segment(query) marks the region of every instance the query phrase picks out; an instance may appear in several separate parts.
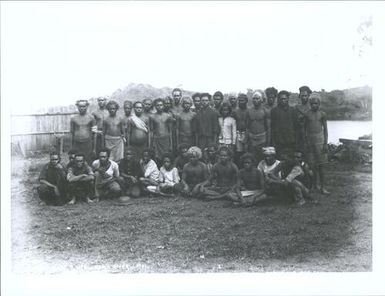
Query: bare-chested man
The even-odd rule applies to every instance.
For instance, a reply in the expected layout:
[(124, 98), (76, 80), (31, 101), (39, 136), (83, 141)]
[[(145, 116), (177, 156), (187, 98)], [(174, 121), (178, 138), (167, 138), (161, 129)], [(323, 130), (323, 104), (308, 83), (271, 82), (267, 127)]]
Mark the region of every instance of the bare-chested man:
[(305, 143), (305, 114), (310, 110), (309, 97), (312, 93), (311, 89), (307, 86), (303, 86), (299, 88), (299, 97), (301, 101), (301, 103), (295, 106), (295, 109), (297, 113), (298, 134), (298, 138), (297, 142), (298, 144), (298, 148), (301, 152), (305, 153), (306, 146)]
[(201, 108), (201, 102), (200, 93), (195, 93), (192, 95), (193, 105), (191, 109), (192, 111), (196, 113), (200, 112)]
[(158, 163), (162, 158), (163, 154), (171, 151), (172, 147), (172, 127), (173, 119), (171, 115), (163, 112), (164, 104), (163, 99), (159, 98), (154, 101), (155, 107), (157, 112), (150, 117), (150, 146), (154, 149), (155, 153), (155, 157)]
[[(132, 115), (131, 112), (132, 114), (133, 105), (131, 101), (125, 100), (127, 101), (124, 101), (123, 109), (124, 113), (124, 116), (122, 117), (124, 130), (125, 132), (126, 133), (129, 122)], [(125, 138), (127, 141), (127, 136), (125, 133)], [(128, 145), (127, 142), (126, 140), (126, 145)]]
[(270, 117), (267, 111), (262, 107), (263, 99), (263, 92), (258, 90), (253, 94), (253, 102), (254, 108), (247, 110), (246, 117), (246, 128), (248, 140), (248, 146), (249, 150), (253, 155), (258, 162), (263, 159), (262, 147), (265, 147), (270, 141)]
[(116, 114), (119, 107), (118, 103), (112, 100), (107, 103), (107, 109), (110, 115), (104, 119), (103, 126), (103, 133), (105, 136), (105, 147), (110, 150), (110, 159), (116, 162), (120, 161), (124, 156), (124, 144), (125, 140), (124, 135), (124, 123), (121, 117)]
[(265, 105), (264, 103), (264, 108), (270, 113), (272, 108), (276, 106), (276, 102), (278, 91), (278, 90), (273, 87), (270, 87), (265, 90), (266, 100)]
[(97, 133), (95, 134), (96, 138), (96, 153), (95, 158), (98, 154), (100, 150), (100, 149), (104, 148), (104, 136), (102, 132), (103, 126), (103, 122), (106, 117), (108, 117), (108, 112), (106, 108), (107, 100), (108, 99), (104, 97), (100, 97), (97, 99), (98, 103), (98, 109), (92, 113), (92, 114), (96, 121), (97, 127)]
[(143, 116), (147, 117), (148, 120), (151, 116), (151, 115), (155, 113), (154, 109), (153, 100), (149, 98), (147, 98), (142, 101), (143, 107)]
[(175, 116), (183, 111), (182, 105), (181, 107), (182, 90), (178, 88), (174, 88), (172, 92), (172, 96), (174, 101), (173, 112)]
[(97, 131), (97, 127), (96, 122), (93, 116), (87, 113), (87, 111), (89, 104), (87, 100), (78, 100), (76, 104), (79, 112), (80, 113), (71, 118), (70, 123), (70, 129), (71, 137), (72, 149), (84, 154), (87, 162), (91, 162), (92, 152), (94, 151), (93, 142), (93, 133)]
[(223, 93), (219, 91), (216, 91), (213, 95), (213, 108), (218, 114), (219, 117), (220, 113), (220, 109), (223, 102), (223, 97), (224, 99)]
[(126, 127), (126, 134), (127, 146), (131, 148), (132, 153), (134, 159), (140, 159), (142, 156), (144, 150), (148, 148), (149, 140), (149, 118), (143, 115), (143, 111), (144, 111), (142, 102), (138, 101), (134, 103), (134, 112), (130, 118)]
[(183, 143), (188, 145), (188, 148), (195, 145), (195, 142), (193, 126), (193, 121), (196, 114), (190, 110), (192, 103), (192, 99), (186, 96), (182, 98), (182, 103), (183, 112), (179, 113), (176, 117), (176, 145), (178, 146)]

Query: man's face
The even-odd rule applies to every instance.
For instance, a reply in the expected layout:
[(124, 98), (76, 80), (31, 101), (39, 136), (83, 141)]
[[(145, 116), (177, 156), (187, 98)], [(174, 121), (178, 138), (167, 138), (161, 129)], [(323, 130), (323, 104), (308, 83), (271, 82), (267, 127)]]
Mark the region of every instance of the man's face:
[(274, 163), (276, 159), (275, 160), (275, 155), (268, 154), (270, 155), (265, 155), (265, 160), (268, 165), (270, 165), (274, 164)]
[(221, 114), (223, 117), (229, 116), (230, 112), (230, 111), (229, 107), (225, 106), (226, 107), (222, 107)]
[(175, 104), (177, 104), (178, 105), (181, 99), (182, 95), (183, 94), (179, 91), (174, 91), (172, 95), (173, 95), (173, 97)]
[(111, 105), (110, 107), (109, 105), (108, 111), (111, 116), (112, 116), (116, 115), (117, 109), (116, 105)]
[(312, 99), (310, 102), (310, 106), (312, 111), (316, 111), (319, 110), (320, 102), (316, 99)]
[(164, 107), (164, 105), (162, 101), (158, 101), (155, 106), (156, 110), (158, 113), (163, 111)]
[(132, 152), (129, 150), (127, 150), (124, 155), (124, 157), (126, 160), (130, 160), (132, 157)]
[(187, 151), (189, 150), (187, 148), (183, 148), (182, 150), (181, 148), (181, 154), (183, 157), (187, 157), (188, 155)]
[(84, 114), (86, 113), (88, 108), (88, 104), (85, 102), (79, 102), (77, 105), (78, 110), (80, 114)]
[(99, 153), (99, 159), (102, 164), (106, 163), (108, 159), (108, 155), (107, 152), (103, 152), (103, 151)]
[(172, 103), (170, 99), (166, 99), (164, 102), (164, 110), (168, 110), (167, 111), (171, 109), (172, 107)]
[(243, 162), (243, 167), (247, 170), (249, 170), (251, 168), (252, 164), (251, 160), (249, 159), (245, 159)]
[(75, 154), (69, 154), (69, 161), (70, 163), (74, 163), (75, 159)]
[(287, 95), (285, 94), (281, 94), (278, 99), (278, 102), (280, 106), (284, 107), (288, 106), (289, 99)]
[(151, 158), (150, 159), (150, 154), (148, 152), (144, 152), (143, 155), (143, 159), (144, 163), (148, 163), (149, 162)]
[(203, 108), (207, 108), (209, 105), (209, 99), (206, 95), (205, 97), (202, 97), (201, 100), (201, 104)]
[(197, 164), (199, 160), (196, 154), (191, 154), (190, 157), (190, 162), (194, 164)]
[(213, 97), (214, 105), (216, 108), (219, 108), (222, 102), (222, 98), (219, 96), (215, 96)]
[(129, 116), (131, 113), (132, 108), (131, 105), (124, 105), (124, 109), (125, 115)]
[(253, 103), (255, 107), (257, 107), (261, 106), (261, 105), (263, 101), (262, 97), (260, 96), (254, 96), (252, 100), (253, 100)]
[(299, 95), (299, 96), (301, 100), (302, 104), (307, 104), (309, 99), (309, 95), (311, 95), (306, 91), (301, 91)]
[(238, 106), (241, 108), (243, 108), (247, 106), (247, 99), (243, 97), (240, 97), (238, 100)]
[(221, 152), (220, 150), (219, 159), (222, 164), (226, 164), (229, 159), (229, 156), (227, 152), (222, 150)]
[(52, 167), (56, 167), (59, 164), (60, 160), (59, 155), (55, 154), (54, 154), (50, 156), (50, 163)]
[(147, 112), (151, 110), (152, 105), (152, 101), (150, 100), (145, 100), (143, 104), (144, 104), (144, 110)]
[(302, 160), (302, 154), (300, 153), (294, 153), (293, 157), (294, 159), (295, 164), (301, 164)]
[(82, 156), (76, 156), (75, 161), (76, 166), (79, 168), (81, 168), (83, 165), (85, 161), (84, 162), (84, 157)]
[(229, 101), (231, 105), (231, 106), (235, 107), (237, 104), (237, 98), (235, 96), (231, 96), (229, 97)]
[(187, 101), (184, 101), (182, 105), (183, 109), (186, 111), (190, 110), (191, 106), (192, 106), (191, 102)]
[(104, 108), (106, 106), (107, 100), (104, 98), (98, 98), (98, 104), (100, 108)]
[(194, 101), (194, 105), (198, 110), (201, 106), (201, 99), (200, 97), (196, 97), (192, 100)]
[(269, 106), (273, 106), (275, 102), (276, 98), (274, 95), (269, 94), (267, 97), (267, 102)]
[(163, 161), (163, 164), (166, 169), (172, 168), (171, 167), (171, 162), (170, 158), (166, 157), (165, 157)]
[(139, 116), (143, 113), (143, 105), (141, 103), (137, 103), (137, 105), (136, 103), (134, 107), (135, 113), (138, 117)]
[(215, 151), (214, 147), (210, 147), (209, 149), (208, 147), (208, 155), (211, 159), (215, 158)]

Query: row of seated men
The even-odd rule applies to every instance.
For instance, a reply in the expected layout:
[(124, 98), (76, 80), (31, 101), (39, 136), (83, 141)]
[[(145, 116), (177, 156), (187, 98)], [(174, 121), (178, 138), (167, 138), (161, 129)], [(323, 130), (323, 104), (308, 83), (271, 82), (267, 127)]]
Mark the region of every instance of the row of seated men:
[(239, 167), (232, 161), (232, 150), (223, 145), (218, 149), (213, 145), (203, 151), (195, 146), (181, 145), (179, 154), (174, 161), (171, 154), (165, 153), (158, 164), (154, 161), (151, 149), (145, 149), (140, 160), (136, 159), (128, 147), (125, 151), (124, 157), (118, 164), (109, 158), (109, 149), (102, 149), (91, 165), (87, 163), (83, 154), (69, 151), (69, 163), (64, 166), (60, 164), (60, 156), (57, 152), (50, 153), (50, 161), (42, 168), (39, 178), (38, 196), (48, 205), (56, 205), (73, 204), (79, 201), (90, 203), (97, 202), (101, 199), (117, 199), (124, 201), (142, 196), (161, 196), (165, 197), (177, 195), (192, 198), (196, 198), (208, 200), (225, 199), (232, 201), (234, 205), (251, 206), (263, 200), (275, 197), (289, 199), (299, 205), (303, 205), (307, 199), (312, 200), (310, 193), (313, 181), (313, 174), (309, 167), (303, 160), (302, 152), (294, 152), (290, 158), (281, 161), (276, 158), (276, 152), (274, 147), (263, 147), (264, 159), (257, 164), (253, 155), (247, 152), (242, 155)]

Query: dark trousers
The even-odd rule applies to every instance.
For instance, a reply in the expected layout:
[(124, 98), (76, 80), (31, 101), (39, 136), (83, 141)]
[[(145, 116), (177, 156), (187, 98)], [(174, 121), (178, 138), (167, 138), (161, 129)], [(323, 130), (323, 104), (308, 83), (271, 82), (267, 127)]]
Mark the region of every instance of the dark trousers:
[(60, 192), (60, 196), (56, 196), (55, 192), (54, 192), (53, 188), (50, 187), (44, 184), (42, 184), (37, 188), (38, 194), (40, 199), (46, 203), (48, 205), (53, 205), (57, 206), (62, 205), (66, 203), (67, 199), (65, 192)]

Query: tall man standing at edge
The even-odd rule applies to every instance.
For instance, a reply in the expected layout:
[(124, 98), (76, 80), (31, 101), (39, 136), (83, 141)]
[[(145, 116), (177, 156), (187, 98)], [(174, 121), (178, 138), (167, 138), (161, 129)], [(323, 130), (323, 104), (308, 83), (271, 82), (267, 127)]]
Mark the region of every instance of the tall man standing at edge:
[(305, 143), (305, 114), (310, 110), (309, 97), (312, 93), (311, 89), (307, 86), (303, 86), (299, 88), (299, 97), (301, 101), (301, 104), (296, 105), (295, 108), (297, 113), (298, 135), (298, 147), (301, 152), (305, 153), (306, 146)]
[(94, 117), (87, 113), (87, 111), (89, 104), (87, 100), (78, 100), (76, 104), (79, 112), (80, 113), (71, 118), (70, 123), (70, 127), (71, 141), (72, 145), (71, 149), (75, 150), (80, 153), (84, 154), (87, 162), (90, 163), (91, 159), (92, 152), (95, 152), (95, 147), (93, 147), (93, 133), (97, 132), (97, 126)]

